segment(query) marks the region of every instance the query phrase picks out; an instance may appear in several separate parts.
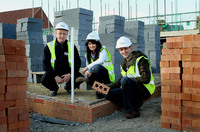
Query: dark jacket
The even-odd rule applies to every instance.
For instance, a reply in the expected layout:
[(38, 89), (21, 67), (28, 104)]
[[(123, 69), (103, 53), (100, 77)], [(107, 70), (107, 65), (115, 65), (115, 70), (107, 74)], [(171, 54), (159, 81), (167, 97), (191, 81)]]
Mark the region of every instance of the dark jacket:
[[(150, 70), (149, 69), (149, 65), (148, 60), (147, 60), (143, 58), (142, 57), (138, 63), (141, 77), (136, 78), (132, 78), (130, 79), (136, 80), (138, 86), (144, 86), (142, 85), (150, 82), (151, 74)], [(121, 66), (124, 71), (128, 71), (127, 70), (126, 68), (132, 66), (130, 65), (135, 65), (135, 62), (138, 57), (143, 56), (147, 58), (147, 56), (141, 52), (139, 51), (133, 51), (132, 53), (132, 57), (128, 62), (125, 58), (121, 63)], [(122, 75), (121, 77), (117, 82), (109, 84), (108, 85), (111, 89), (114, 88), (120, 87), (121, 86), (120, 82), (122, 78)]]
[[(68, 49), (67, 42), (68, 42), (67, 40), (62, 44), (59, 43), (56, 38), (55, 48), (56, 60), (55, 62), (54, 69), (52, 68), (51, 63), (51, 54), (49, 49), (47, 45), (45, 46), (44, 50), (43, 63), (43, 67), (44, 71), (50, 75), (50, 76), (54, 77), (58, 75), (59, 76), (69, 73), (71, 73), (71, 67), (69, 65), (68, 59), (68, 55), (64, 55), (64, 52), (68, 53)], [(74, 68), (75, 73), (80, 71), (79, 70), (81, 65), (81, 62), (79, 54), (77, 49), (75, 45), (74, 48), (74, 58), (75, 70)]]

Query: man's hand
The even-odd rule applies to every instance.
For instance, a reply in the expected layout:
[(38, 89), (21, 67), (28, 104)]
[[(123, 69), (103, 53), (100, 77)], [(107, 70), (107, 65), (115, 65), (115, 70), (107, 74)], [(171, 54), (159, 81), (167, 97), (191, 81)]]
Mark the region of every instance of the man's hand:
[(86, 71), (85, 74), (86, 77), (89, 77), (93, 74), (88, 71)]
[(71, 76), (71, 74), (69, 73), (61, 76), (63, 80), (63, 82), (68, 82), (70, 80)]
[(86, 74), (85, 73), (88, 69), (88, 67), (84, 67), (81, 71), (82, 74)]
[(55, 79), (58, 84), (60, 84), (64, 83), (63, 79), (61, 77), (57, 76), (56, 75)]

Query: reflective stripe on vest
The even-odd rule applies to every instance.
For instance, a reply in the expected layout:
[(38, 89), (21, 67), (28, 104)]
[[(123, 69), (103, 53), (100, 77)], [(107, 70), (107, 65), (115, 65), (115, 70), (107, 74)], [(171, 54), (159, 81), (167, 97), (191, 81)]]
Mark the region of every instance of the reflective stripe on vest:
[[(110, 53), (109, 52), (106, 48), (102, 47), (99, 52), (101, 52), (104, 48), (107, 53), (109, 61), (104, 61), (103, 65), (102, 63), (101, 65), (103, 66), (108, 70), (109, 78), (111, 82), (115, 82), (115, 81), (114, 66), (113, 66)], [(91, 64), (93, 61), (92, 56), (91, 58)], [(88, 54), (85, 54), (85, 58), (87, 55)]]
[[(53, 69), (54, 67), (56, 58), (55, 49), (55, 44), (56, 40), (54, 40), (48, 43), (47, 44), (48, 47), (50, 51), (51, 55), (51, 65)], [(67, 42), (68, 48), (68, 61), (71, 68), (71, 50), (69, 42)]]
[[(126, 73), (121, 67), (121, 74), (123, 77), (126, 76), (130, 78), (134, 78), (141, 77), (140, 73), (139, 72), (138, 63), (141, 58), (145, 58), (147, 61), (148, 59), (149, 67), (150, 72), (151, 70), (150, 60), (147, 58), (143, 56), (141, 56), (137, 58), (135, 64), (136, 65), (131, 65)], [(149, 83), (147, 84), (143, 84), (148, 90), (152, 96), (152, 94), (153, 94), (155, 90), (155, 86), (154, 79), (152, 72), (151, 73), (151, 78)]]

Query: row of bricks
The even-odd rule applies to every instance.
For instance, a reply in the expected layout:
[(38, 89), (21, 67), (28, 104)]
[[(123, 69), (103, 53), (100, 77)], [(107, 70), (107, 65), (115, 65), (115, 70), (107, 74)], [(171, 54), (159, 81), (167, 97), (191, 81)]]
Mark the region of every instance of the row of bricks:
[(181, 49), (162, 49), (162, 55), (184, 55), (188, 54), (189, 55), (199, 55), (200, 53), (200, 48), (183, 48)]
[(200, 55), (174, 55), (170, 54), (172, 55), (161, 55), (161, 61), (176, 61), (191, 62), (200, 62)]
[(18, 99), (16, 100), (6, 100), (8, 101), (2, 100), (0, 101), (1, 103), (0, 110), (2, 112), (1, 110), (4, 110), (11, 107), (23, 107), (28, 105), (28, 100), (26, 99)]
[(27, 63), (27, 57), (26, 56), (14, 55), (0, 55), (0, 64), (2, 62), (6, 63), (4, 62), (14, 62), (23, 63)]
[(199, 48), (200, 46), (199, 45), (199, 41), (193, 41), (187, 42), (183, 41), (185, 42), (167, 42), (163, 43), (163, 49), (175, 49), (190, 48)]
[(28, 87), (28, 85), (27, 84), (21, 85), (9, 85), (5, 86), (7, 85), (1, 85), (0, 83), (0, 94), (8, 93), (13, 92), (23, 92), (27, 91)]
[(161, 92), (165, 93), (163, 92), (174, 93), (181, 93), (190, 94), (197, 95), (195, 94), (200, 94), (200, 88), (187, 87), (181, 86), (166, 86), (162, 85), (161, 88)]
[(196, 41), (200, 41), (200, 35), (196, 34), (194, 35), (185, 35), (182, 37), (168, 37), (166, 40), (166, 42), (185, 42)]
[(26, 70), (0, 70), (0, 78), (6, 78), (21, 77), (28, 77), (28, 72), (30, 71)]
[[(170, 72), (170, 68), (166, 68), (161, 68), (161, 71), (166, 71), (162, 73), (161, 76), (161, 81), (164, 80), (162, 81), (167, 80), (183, 80), (183, 81), (187, 80), (194, 81), (198, 81), (196, 82), (200, 81), (199, 78), (200, 80), (200, 75), (198, 74), (182, 74)], [(171, 73), (167, 73), (167, 70), (169, 69), (169, 72)]]
[(0, 46), (5, 46), (3, 47), (10, 46), (20, 48), (26, 47), (25, 46), (25, 41), (21, 40), (17, 40), (11, 39), (1, 38), (0, 41)]
[(1, 96), (0, 101), (5, 100), (6, 101), (13, 100), (26, 99), (27, 98), (26, 93), (26, 91), (22, 91), (24, 92), (13, 92), (2, 94), (0, 94), (0, 98)]
[(29, 132), (30, 120), (29, 119), (25, 121), (21, 121), (7, 124), (0, 125), (0, 128), (1, 132), (12, 132), (10, 131), (15, 132)]
[(2, 78), (4, 79), (0, 78), (0, 85), (8, 85), (6, 86), (11, 85), (26, 85), (27, 83), (27, 77), (19, 77), (21, 78), (17, 77), (15, 78), (6, 78), (8, 79)]
[(169, 59), (165, 61), (160, 61), (160, 65), (161, 69), (163, 67), (182, 67), (185, 68), (183, 67), (196, 68), (200, 68), (200, 62), (183, 62), (180, 60), (171, 60)]
[(27, 63), (13, 62), (0, 62), (0, 70), (7, 70), (5, 69), (10, 70), (27, 70)]
[(7, 46), (3, 47), (5, 46), (0, 46), (0, 55), (16, 55), (25, 56), (26, 54), (26, 48), (24, 47), (19, 47), (21, 48), (12, 46)]
[(161, 82), (161, 86), (168, 86), (183, 87), (188, 87), (195, 88), (199, 89), (200, 83), (200, 81), (185, 80), (162, 80)]

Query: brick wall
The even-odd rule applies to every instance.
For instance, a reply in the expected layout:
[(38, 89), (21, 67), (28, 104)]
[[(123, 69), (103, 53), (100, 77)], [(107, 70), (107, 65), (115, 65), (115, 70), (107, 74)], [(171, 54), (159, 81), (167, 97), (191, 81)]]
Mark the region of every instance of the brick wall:
[(161, 127), (164, 128), (179, 130), (194, 131), (200, 131), (200, 73), (200, 35), (186, 35), (182, 37), (173, 37), (167, 38), (167, 42), (163, 44), (163, 48), (162, 52), (160, 65), (161, 69), (161, 91), (162, 101), (161, 108), (162, 112), (161, 119)]
[(28, 106), (26, 93), (27, 87), (27, 78), (28, 74), (27, 65), (27, 59), (26, 55), (25, 42), (20, 40), (4, 39), (0, 39), (0, 130), (1, 132), (10, 131), (24, 131), (29, 131), (30, 122), (29, 117), (29, 108)]

